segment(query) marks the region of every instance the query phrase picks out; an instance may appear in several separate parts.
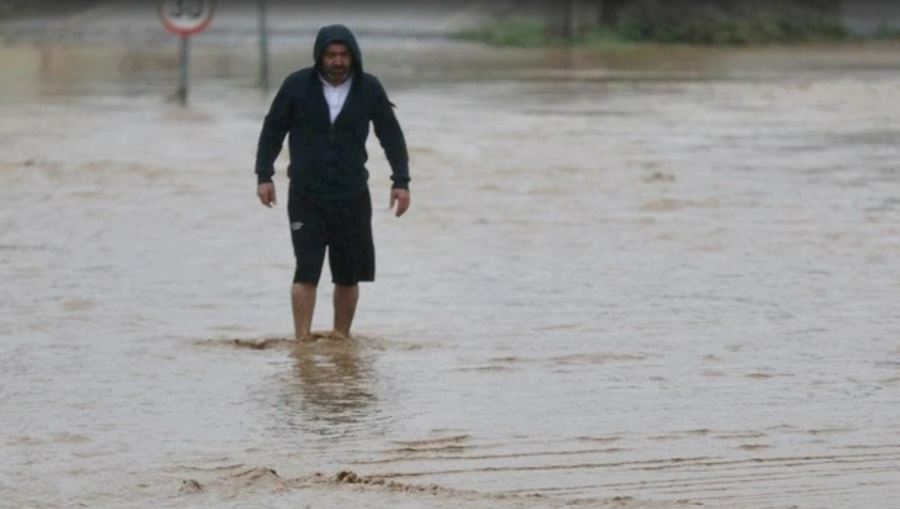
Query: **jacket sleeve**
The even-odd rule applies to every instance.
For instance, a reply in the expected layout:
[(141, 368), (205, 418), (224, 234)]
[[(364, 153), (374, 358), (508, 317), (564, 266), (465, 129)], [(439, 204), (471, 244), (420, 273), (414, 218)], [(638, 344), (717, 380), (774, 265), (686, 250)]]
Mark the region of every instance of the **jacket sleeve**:
[(393, 182), (392, 188), (408, 189), (410, 178), (408, 164), (408, 154), (404, 136), (402, 130), (393, 110), (394, 105), (390, 102), (382, 85), (373, 77), (374, 87), (374, 104), (372, 116), (375, 133), (384, 151), (392, 170), (391, 178)]
[(290, 128), (291, 109), (289, 89), (289, 81), (285, 80), (275, 97), (267, 114), (259, 137), (255, 167), (258, 183), (271, 182), (274, 171), (274, 163), (282, 149), (284, 139)]

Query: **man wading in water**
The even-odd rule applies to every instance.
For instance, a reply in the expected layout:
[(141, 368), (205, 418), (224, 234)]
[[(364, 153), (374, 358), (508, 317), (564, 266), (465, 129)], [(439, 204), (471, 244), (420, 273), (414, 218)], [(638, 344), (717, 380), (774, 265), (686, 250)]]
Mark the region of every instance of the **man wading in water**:
[(334, 337), (349, 337), (359, 295), (358, 282), (375, 280), (375, 259), (371, 225), (371, 201), (368, 189), (367, 153), (365, 147), (370, 120), (391, 167), (393, 184), (390, 195), (390, 206), (399, 218), (410, 205), (408, 159), (404, 137), (384, 88), (374, 76), (363, 72), (361, 53), (352, 31), (341, 25), (324, 26), (318, 33), (314, 49), (314, 66), (297, 71), (287, 77), (278, 92), (264, 121), (258, 145), (255, 173), (258, 179), (257, 194), (262, 204), (271, 208), (277, 201), (273, 181), (274, 162), (281, 150), (285, 135), (289, 133), (290, 164), (289, 169), (288, 215), (296, 265), (292, 288), (292, 305), (296, 339), (309, 340), (317, 288), (327, 248), (334, 289)]

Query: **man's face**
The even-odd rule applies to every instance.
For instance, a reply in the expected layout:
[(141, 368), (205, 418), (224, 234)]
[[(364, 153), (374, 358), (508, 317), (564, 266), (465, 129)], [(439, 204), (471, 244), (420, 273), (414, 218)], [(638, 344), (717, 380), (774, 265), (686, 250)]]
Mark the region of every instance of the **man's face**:
[(344, 81), (348, 76), (351, 70), (352, 62), (352, 55), (347, 45), (340, 43), (329, 43), (325, 49), (322, 58), (322, 66), (326, 79), (333, 84), (338, 84)]

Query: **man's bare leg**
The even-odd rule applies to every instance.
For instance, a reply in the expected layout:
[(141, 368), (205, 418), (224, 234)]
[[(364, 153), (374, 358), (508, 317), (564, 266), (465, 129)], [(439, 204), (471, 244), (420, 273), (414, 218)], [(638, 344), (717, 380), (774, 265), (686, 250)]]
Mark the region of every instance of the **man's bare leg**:
[(359, 289), (358, 285), (351, 286), (337, 285), (336, 283), (334, 291), (334, 325), (333, 336), (337, 338), (350, 338), (350, 330), (355, 313), (359, 296)]
[(291, 290), (293, 316), (295, 331), (295, 338), (299, 341), (306, 340), (311, 338), (311, 324), (316, 298), (316, 286), (308, 283), (294, 283)]

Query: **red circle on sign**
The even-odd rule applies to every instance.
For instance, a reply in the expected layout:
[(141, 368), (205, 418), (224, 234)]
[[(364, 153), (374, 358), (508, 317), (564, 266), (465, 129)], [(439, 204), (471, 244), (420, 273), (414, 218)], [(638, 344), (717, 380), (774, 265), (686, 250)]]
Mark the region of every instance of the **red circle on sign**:
[(206, 14), (197, 24), (185, 27), (175, 24), (164, 12), (167, 6), (165, 1), (160, 1), (158, 12), (163, 26), (169, 31), (178, 35), (187, 36), (198, 33), (204, 30), (208, 27), (212, 20), (216, 5), (215, 0), (207, 0), (209, 4), (209, 8)]

